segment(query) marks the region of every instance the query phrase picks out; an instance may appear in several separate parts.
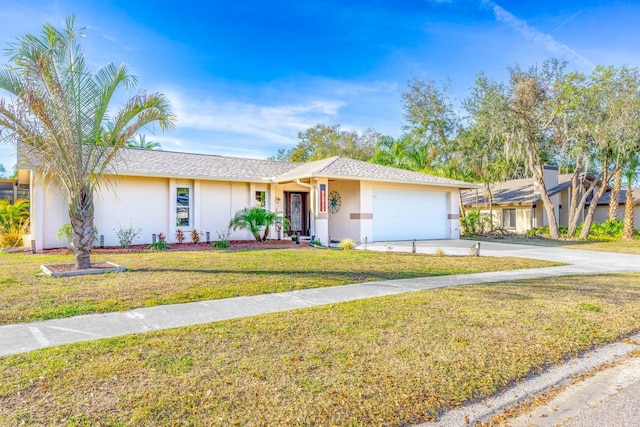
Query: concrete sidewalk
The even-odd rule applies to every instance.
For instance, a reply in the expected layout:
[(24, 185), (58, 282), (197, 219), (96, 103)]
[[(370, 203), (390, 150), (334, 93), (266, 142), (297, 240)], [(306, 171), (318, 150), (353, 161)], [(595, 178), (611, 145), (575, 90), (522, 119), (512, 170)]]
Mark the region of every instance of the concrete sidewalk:
[[(460, 275), (430, 277), (374, 282), (263, 295), (141, 308), (123, 312), (79, 316), (68, 318), (0, 326), (0, 356), (19, 353), (64, 344), (211, 322), (368, 298), (416, 291), (475, 284), (579, 274), (596, 274), (629, 271), (640, 271), (640, 256), (600, 252), (496, 243), (481, 243), (481, 256), (506, 256), (531, 258), (568, 263), (566, 266)], [(434, 253), (438, 247), (451, 255), (467, 255), (472, 242), (462, 241), (430, 241), (416, 242), (416, 251), (420, 253)], [(394, 251), (412, 251), (412, 242), (397, 242), (392, 244)], [(388, 244), (369, 244), (367, 250), (388, 250)]]

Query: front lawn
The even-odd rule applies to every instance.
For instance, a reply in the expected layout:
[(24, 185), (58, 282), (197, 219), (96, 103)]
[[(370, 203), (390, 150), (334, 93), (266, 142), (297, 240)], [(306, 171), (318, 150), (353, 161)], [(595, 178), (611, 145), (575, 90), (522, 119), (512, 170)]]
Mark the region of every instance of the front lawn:
[(640, 240), (612, 240), (610, 241), (586, 241), (579, 245), (569, 245), (564, 247), (572, 249), (579, 249), (600, 251), (635, 254), (640, 254)]
[(537, 236), (533, 238), (522, 235), (511, 235), (511, 236), (500, 238), (473, 236), (465, 236), (464, 239), (471, 241), (481, 241), (501, 243), (518, 244), (537, 246), (562, 247), (568, 249), (574, 249), (636, 254), (640, 254), (640, 239), (632, 240), (615, 239), (603, 240), (589, 239), (585, 240), (573, 239), (553, 239)]
[[(118, 425), (145, 426), (168, 425), (403, 425), (435, 418), (441, 411), (472, 399), (487, 396), (546, 365), (559, 363), (578, 352), (640, 330), (640, 273), (593, 277), (579, 276), (474, 286), (419, 292), (378, 298), (71, 345), (0, 358), (0, 425)], [(363, 263), (371, 254), (352, 254)]]
[(336, 251), (309, 249), (275, 249), (271, 250), (164, 252), (92, 255), (94, 261), (108, 260), (123, 265), (131, 270), (125, 273), (55, 278), (39, 275), (39, 264), (71, 263), (74, 257), (68, 255), (0, 254), (0, 324), (5, 324), (71, 316), (81, 314), (127, 310), (138, 307), (243, 296), (402, 278), (455, 274), (547, 266), (555, 264), (541, 261), (513, 258), (503, 259), (484, 257), (437, 257), (421, 255), (350, 251)]

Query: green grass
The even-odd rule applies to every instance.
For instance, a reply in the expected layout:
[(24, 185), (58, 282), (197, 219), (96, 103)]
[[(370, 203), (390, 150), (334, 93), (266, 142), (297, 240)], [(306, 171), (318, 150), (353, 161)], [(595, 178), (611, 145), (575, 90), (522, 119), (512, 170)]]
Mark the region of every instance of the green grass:
[(301, 249), (284, 249), (240, 251), (208, 251), (111, 254), (93, 254), (92, 261), (111, 261), (125, 266), (130, 270), (124, 273), (56, 278), (46, 277), (39, 273), (40, 264), (71, 263), (74, 259), (71, 255), (13, 254), (0, 254), (0, 324), (4, 324), (65, 317), (81, 314), (120, 311), (138, 307), (262, 294), (363, 282), (415, 277), (467, 273), (546, 266), (555, 264), (533, 260), (512, 258), (504, 259), (478, 257), (433, 257), (423, 255)]
[(435, 418), (442, 410), (460, 405), (467, 400), (488, 396), (517, 380), (593, 346), (609, 342), (640, 329), (640, 274), (621, 274), (609, 276), (568, 277), (434, 290), (372, 299), (65, 346), (0, 358), (0, 425), (120, 425), (127, 426), (190, 425), (403, 425)]

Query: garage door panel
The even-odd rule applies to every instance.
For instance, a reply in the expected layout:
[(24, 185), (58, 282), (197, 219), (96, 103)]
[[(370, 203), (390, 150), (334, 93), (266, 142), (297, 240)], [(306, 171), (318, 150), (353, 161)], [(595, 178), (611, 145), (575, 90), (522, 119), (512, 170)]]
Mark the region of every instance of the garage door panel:
[(373, 241), (405, 240), (418, 239), (447, 239), (447, 212), (446, 193), (440, 192), (412, 191), (406, 190), (373, 190)]

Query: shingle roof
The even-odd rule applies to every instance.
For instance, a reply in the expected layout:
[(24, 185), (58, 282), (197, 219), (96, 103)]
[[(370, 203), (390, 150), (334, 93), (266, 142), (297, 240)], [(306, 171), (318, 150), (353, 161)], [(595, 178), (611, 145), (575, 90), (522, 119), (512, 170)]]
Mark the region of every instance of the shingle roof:
[(375, 181), (396, 182), (441, 186), (453, 186), (463, 188), (477, 188), (477, 184), (472, 184), (461, 181), (395, 168), (342, 157), (333, 157), (303, 164), (277, 177), (277, 181), (292, 180), (298, 178), (321, 177), (340, 179), (362, 179)]
[[(540, 196), (539, 192), (535, 190), (533, 178), (524, 178), (504, 181), (491, 184), (492, 205), (531, 205), (536, 203), (540, 200)], [(466, 190), (461, 192), (463, 206), (483, 206), (489, 204), (489, 197), (484, 190)]]
[(261, 182), (283, 182), (312, 177), (322, 177), (338, 179), (362, 179), (378, 181), (421, 184), (467, 188), (476, 188), (475, 184), (399, 169), (341, 157), (334, 157), (306, 163), (298, 163), (198, 154), (183, 153), (155, 150), (123, 149), (115, 165), (116, 172), (125, 175), (148, 176), (159, 176), (180, 178)]
[(213, 155), (184, 153), (156, 150), (130, 149), (122, 149), (114, 166), (117, 173), (125, 175), (148, 176), (156, 176), (197, 179), (224, 180), (260, 182), (270, 181), (274, 177), (296, 167), (298, 163), (221, 156)]
[[(610, 201), (611, 193), (607, 192), (598, 200), (598, 205), (608, 205)], [(632, 193), (634, 201), (634, 205), (640, 204), (640, 188), (632, 189)], [(619, 204), (626, 204), (626, 190), (621, 190), (618, 200), (619, 200)]]
[[(524, 178), (504, 181), (491, 184), (492, 204), (496, 206), (528, 206), (540, 202), (540, 194), (535, 185), (533, 178)], [(489, 205), (489, 196), (482, 190), (466, 190), (461, 192), (462, 198), (462, 202), (464, 206), (485, 206)], [(547, 190), (550, 197), (551, 196), (571, 186), (571, 181), (563, 180), (560, 184)]]

